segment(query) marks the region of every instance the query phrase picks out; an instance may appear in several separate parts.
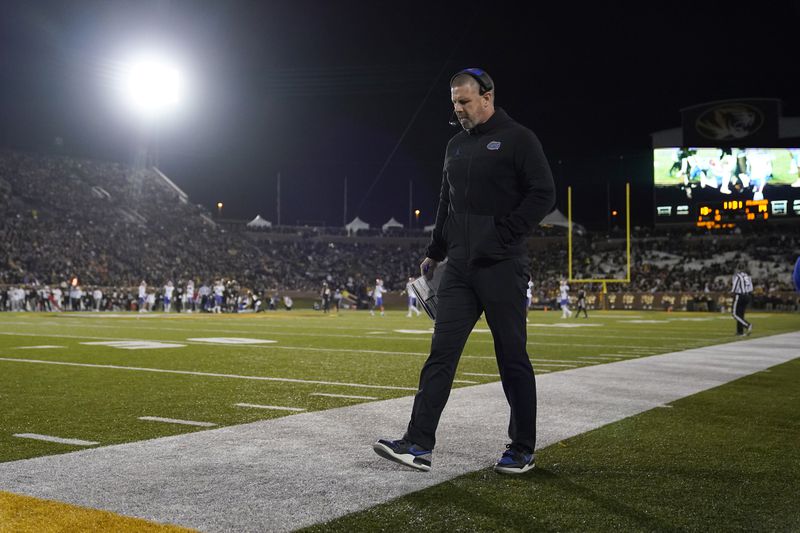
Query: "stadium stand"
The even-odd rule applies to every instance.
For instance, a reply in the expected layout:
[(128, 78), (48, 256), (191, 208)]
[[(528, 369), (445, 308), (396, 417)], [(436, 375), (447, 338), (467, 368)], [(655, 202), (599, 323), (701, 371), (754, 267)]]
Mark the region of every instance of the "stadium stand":
[[(94, 309), (90, 288), (101, 287), (105, 296), (101, 309), (134, 309), (136, 288), (143, 279), (156, 291), (171, 279), (179, 289), (191, 278), (198, 287), (224, 278), (233, 299), (251, 306), (260, 299), (265, 310), (271, 297), (290, 292), (314, 297), (324, 280), (352, 295), (354, 300), (364, 302), (375, 277), (381, 277), (392, 292), (402, 291), (409, 275), (415, 275), (429, 236), (419, 231), (404, 230), (387, 235), (375, 230), (349, 237), (343, 228), (274, 227), (249, 232), (242, 223), (215, 223), (207, 210), (189, 202), (185, 194), (156, 170), (136, 170), (123, 164), (62, 156), (5, 151), (0, 153), (0, 309), (49, 309), (44, 293), (57, 286), (66, 294), (73, 279), (84, 289), (78, 300), (83, 309)], [(608, 292), (637, 293), (636, 298), (616, 308), (668, 308), (689, 308), (692, 301), (706, 301), (705, 308), (724, 308), (733, 264), (746, 263), (756, 286), (754, 307), (798, 309), (797, 297), (792, 297), (791, 267), (800, 250), (800, 236), (777, 226), (744, 233), (711, 234), (696, 230), (641, 230), (634, 232), (631, 284), (608, 284)], [(539, 228), (529, 241), (535, 304), (548, 306), (555, 297), (559, 279), (567, 274), (567, 242), (563, 228)], [(621, 278), (625, 275), (624, 237), (586, 232), (574, 241), (573, 278)], [(587, 284), (592, 307), (599, 306), (600, 285)], [(647, 294), (674, 294), (664, 300)], [(21, 305), (18, 290), (24, 291)]]

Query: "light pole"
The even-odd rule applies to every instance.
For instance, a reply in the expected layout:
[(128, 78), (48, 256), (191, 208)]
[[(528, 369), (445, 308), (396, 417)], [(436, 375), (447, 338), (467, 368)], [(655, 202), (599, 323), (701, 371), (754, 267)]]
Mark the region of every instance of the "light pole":
[(216, 204), (217, 210), (217, 214), (218, 218), (221, 218), (222, 214), (223, 205), (225, 205), (221, 201)]

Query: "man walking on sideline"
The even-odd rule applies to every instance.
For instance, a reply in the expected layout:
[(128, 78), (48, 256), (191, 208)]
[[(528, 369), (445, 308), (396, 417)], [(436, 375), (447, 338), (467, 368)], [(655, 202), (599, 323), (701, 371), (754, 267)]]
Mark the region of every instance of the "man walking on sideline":
[(450, 393), (458, 362), (467, 339), (480, 315), (484, 313), (494, 339), (496, 357), (503, 387), (511, 412), (508, 434), (511, 441), (493, 468), (500, 473), (519, 474), (533, 469), (536, 432), (536, 391), (534, 374), (527, 351), (525, 295), (530, 270), (525, 240), (530, 231), (551, 211), (555, 200), (553, 177), (539, 141), (533, 132), (511, 119), (505, 111), (494, 106), (494, 81), (481, 68), (462, 70), (451, 78), (450, 87), (456, 125), (464, 129), (451, 138), (447, 147), (435, 227), (421, 267), (422, 274), (430, 278), (440, 262), (448, 259), (438, 287), (438, 303), (430, 354), (422, 369), (409, 424), (402, 440), (378, 440), (372, 447), (380, 456), (419, 470), (430, 471), (437, 425)]
[(737, 268), (737, 273), (733, 275), (732, 286), (732, 292), (734, 296), (732, 315), (736, 322), (737, 336), (750, 335), (753, 325), (744, 318), (746, 309), (750, 302), (753, 286), (751, 278), (744, 270), (743, 264)]

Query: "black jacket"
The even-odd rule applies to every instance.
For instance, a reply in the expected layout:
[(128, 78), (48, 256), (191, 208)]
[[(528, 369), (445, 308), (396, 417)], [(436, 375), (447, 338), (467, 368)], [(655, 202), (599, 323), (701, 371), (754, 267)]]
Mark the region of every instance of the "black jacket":
[(502, 109), (498, 108), (486, 122), (468, 131), (461, 131), (450, 140), (446, 151), (441, 189), (435, 227), (426, 255), (431, 258), (440, 261), (447, 257), (472, 263), (492, 262), (526, 255), (525, 237), (553, 209), (555, 202), (555, 188), (550, 168), (539, 141), (533, 132), (513, 120)]

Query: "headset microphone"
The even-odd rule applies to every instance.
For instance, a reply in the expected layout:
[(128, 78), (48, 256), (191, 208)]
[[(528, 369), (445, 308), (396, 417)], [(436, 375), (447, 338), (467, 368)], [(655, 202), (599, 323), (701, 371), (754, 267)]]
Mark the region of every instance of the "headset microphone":
[(461, 124), (460, 123), (457, 116), (455, 111), (453, 111), (452, 115), (449, 121), (449, 125), (453, 127), (457, 127)]

